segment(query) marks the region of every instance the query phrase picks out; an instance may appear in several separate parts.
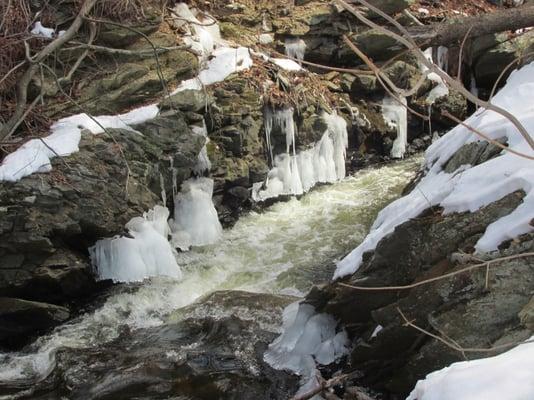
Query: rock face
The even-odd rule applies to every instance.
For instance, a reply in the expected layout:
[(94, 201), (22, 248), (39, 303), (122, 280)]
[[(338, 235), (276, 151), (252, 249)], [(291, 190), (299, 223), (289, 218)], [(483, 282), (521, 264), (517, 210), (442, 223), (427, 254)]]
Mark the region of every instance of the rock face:
[[(398, 226), (392, 233), (381, 240), (374, 251), (365, 254), (363, 264), (355, 274), (341, 281), (345, 284), (362, 287), (383, 287), (417, 285), (405, 289), (369, 290), (350, 288), (335, 282), (313, 290), (306, 299), (319, 310), (333, 314), (345, 327), (353, 339), (351, 366), (364, 374), (360, 382), (385, 392), (406, 395), (414, 386), (417, 380), (456, 361), (484, 357), (504, 351), (510, 348), (498, 346), (525, 340), (532, 336), (532, 295), (534, 288), (534, 264), (531, 258), (516, 255), (534, 251), (534, 235), (530, 234), (501, 245), (501, 249), (480, 259), (470, 256), (478, 239), (489, 224), (512, 211), (521, 203), (524, 192), (515, 192), (475, 212), (443, 215), (439, 209), (431, 209), (416, 218)], [(442, 338), (448, 345), (406, 324), (409, 320), (421, 329)], [(494, 352), (454, 350), (455, 346), (466, 349), (498, 347)], [(508, 256), (505, 261), (494, 261), (487, 270), (485, 262)], [(431, 279), (448, 273), (454, 273), (449, 278), (434, 280)], [(449, 163), (451, 167), (462, 156), (458, 153)], [(482, 265), (462, 273), (463, 268), (478, 264)], [(377, 327), (381, 327), (377, 334), (373, 335)], [(428, 283), (416, 284), (430, 279)]]
[(100, 238), (112, 236), (123, 231), (124, 224), (160, 202), (162, 176), (166, 192), (172, 195), (172, 177), (171, 164), (176, 170), (177, 183), (189, 178), (197, 160), (197, 156), (205, 142), (205, 138), (191, 132), (183, 114), (171, 111), (143, 124), (134, 127), (138, 132), (112, 129), (98, 136), (83, 134), (80, 151), (65, 159), (54, 159), (53, 173), (30, 175), (16, 183), (1, 183), (0, 188), (0, 290), (4, 296), (19, 297), (28, 300), (59, 304), (86, 296), (96, 290), (87, 255), (87, 248)]

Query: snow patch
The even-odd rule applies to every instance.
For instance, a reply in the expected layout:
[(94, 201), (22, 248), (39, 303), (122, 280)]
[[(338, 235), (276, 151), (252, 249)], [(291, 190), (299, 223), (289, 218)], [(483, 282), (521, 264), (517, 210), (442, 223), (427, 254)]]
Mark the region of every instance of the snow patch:
[(406, 400), (455, 400), (459, 399), (480, 400), (529, 400), (534, 398), (534, 343), (525, 343), (494, 357), (455, 363), (448, 367), (430, 374), (424, 379), (419, 381), (409, 396)]

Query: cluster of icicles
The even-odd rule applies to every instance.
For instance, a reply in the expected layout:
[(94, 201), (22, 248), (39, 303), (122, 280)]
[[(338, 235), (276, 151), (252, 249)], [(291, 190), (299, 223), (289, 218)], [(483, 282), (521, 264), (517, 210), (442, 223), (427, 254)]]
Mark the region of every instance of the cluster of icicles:
[[(308, 191), (318, 183), (330, 183), (344, 178), (346, 174), (345, 164), (346, 152), (348, 145), (347, 125), (344, 119), (335, 113), (329, 114), (325, 112), (322, 117), (328, 127), (319, 142), (314, 143), (311, 148), (297, 152), (295, 140), (296, 129), (293, 116), (294, 112), (293, 108), (286, 108), (275, 110), (267, 107), (265, 111), (265, 128), (266, 142), (273, 166), (264, 182), (256, 183), (253, 187), (252, 196), (255, 201), (262, 201), (282, 195), (300, 195)], [(271, 134), (275, 127), (285, 134), (286, 142), (286, 152), (273, 157)]]

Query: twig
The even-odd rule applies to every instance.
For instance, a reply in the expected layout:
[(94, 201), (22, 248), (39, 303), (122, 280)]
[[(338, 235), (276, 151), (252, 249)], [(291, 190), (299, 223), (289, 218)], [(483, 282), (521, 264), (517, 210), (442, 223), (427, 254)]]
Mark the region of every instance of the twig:
[(17, 105), (13, 113), (7, 122), (0, 127), (0, 140), (6, 140), (14, 131), (13, 126), (20, 124), (19, 120), (24, 113), (27, 105), (28, 87), (33, 77), (39, 69), (39, 63), (51, 54), (60, 49), (63, 45), (74, 37), (81, 27), (85, 16), (93, 7), (97, 0), (85, 0), (81, 7), (79, 12), (73, 22), (63, 35), (59, 36), (51, 42), (32, 58), (32, 62), (21, 78), (17, 87)]
[(534, 257), (534, 252), (528, 252), (515, 255), (498, 258), (481, 263), (472, 265), (446, 274), (416, 282), (408, 285), (390, 286), (384, 286), (378, 287), (374, 286), (358, 286), (347, 284), (340, 282), (338, 284), (345, 287), (361, 291), (382, 291), (405, 290), (411, 289), (431, 283), (449, 278), (463, 273), (468, 272), (504, 261), (508, 261), (521, 258)]
[[(325, 380), (321, 378), (318, 380), (320, 381), (319, 386), (309, 391), (297, 396), (292, 397), (291, 400), (307, 400), (322, 392), (327, 389), (340, 384), (344, 382), (349, 379), (359, 376), (359, 372), (353, 372), (334, 377), (328, 380)], [(361, 394), (361, 400), (373, 400), (362, 391), (360, 391)], [(363, 398), (362, 396), (367, 396)]]
[(473, 26), (472, 25), (466, 33), (462, 41), (459, 52), (458, 61), (458, 67), (457, 80), (461, 82), (462, 59), (463, 61), (463, 50), (468, 37), (471, 32), (473, 28)]

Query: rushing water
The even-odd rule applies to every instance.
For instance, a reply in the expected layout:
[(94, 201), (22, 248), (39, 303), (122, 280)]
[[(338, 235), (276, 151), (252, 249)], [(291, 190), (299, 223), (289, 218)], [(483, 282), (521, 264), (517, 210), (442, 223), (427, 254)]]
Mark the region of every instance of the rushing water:
[[(364, 237), (378, 211), (397, 196), (412, 176), (420, 160), (412, 159), (381, 167), (363, 170), (339, 183), (318, 188), (300, 199), (276, 204), (263, 212), (245, 216), (231, 229), (225, 232), (222, 240), (217, 244), (196, 249), (186, 253), (180, 253), (178, 261), (184, 274), (182, 281), (159, 278), (149, 280), (140, 285), (115, 287), (116, 292), (95, 310), (55, 329), (51, 334), (42, 337), (20, 353), (0, 354), (0, 400), (3, 388), (11, 394), (23, 389), (27, 391), (31, 384), (44, 379), (55, 369), (57, 351), (67, 349), (74, 358), (88, 349), (97, 349), (115, 340), (127, 331), (130, 338), (138, 331), (160, 328), (185, 318), (179, 311), (197, 307), (195, 312), (217, 314), (218, 306), (231, 300), (230, 291), (242, 291), (266, 294), (265, 300), (239, 295), (242, 301), (264, 303), (262, 307), (277, 303), (271, 296), (303, 296), (313, 284), (330, 279), (334, 269), (334, 262), (358, 244)], [(218, 291), (228, 294), (216, 300), (207, 295)], [(232, 308), (232, 313), (247, 313), (248, 308)]]

